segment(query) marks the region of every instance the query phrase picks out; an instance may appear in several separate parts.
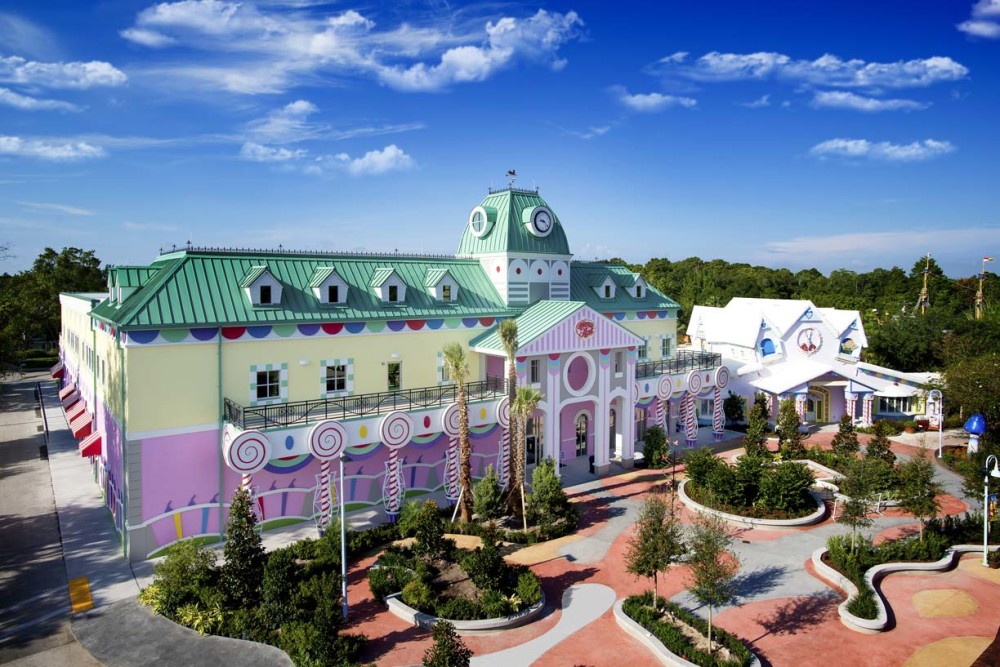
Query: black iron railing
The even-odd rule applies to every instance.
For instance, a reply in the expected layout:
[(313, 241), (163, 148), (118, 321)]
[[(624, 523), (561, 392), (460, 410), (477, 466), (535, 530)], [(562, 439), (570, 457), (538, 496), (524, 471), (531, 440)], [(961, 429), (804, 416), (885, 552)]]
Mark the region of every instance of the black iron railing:
[(641, 362), (636, 364), (636, 378), (640, 379), (665, 374), (680, 374), (694, 370), (709, 370), (722, 365), (721, 354), (686, 350), (679, 350), (675, 357), (665, 360)]
[[(388, 413), (397, 410), (414, 410), (448, 405), (457, 401), (457, 386), (446, 385), (388, 392), (375, 393), (252, 407), (242, 406), (228, 398), (224, 399), (224, 419), (242, 429), (257, 428), (273, 428), (305, 425), (326, 419), (347, 419)], [(468, 402), (474, 402), (498, 398), (506, 395), (506, 378), (489, 375), (486, 380), (466, 383), (465, 388)]]

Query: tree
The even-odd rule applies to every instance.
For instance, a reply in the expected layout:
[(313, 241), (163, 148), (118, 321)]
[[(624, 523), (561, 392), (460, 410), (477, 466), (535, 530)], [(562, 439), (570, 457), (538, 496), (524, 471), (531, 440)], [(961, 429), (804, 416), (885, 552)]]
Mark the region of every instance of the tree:
[(532, 478), (531, 491), (527, 499), (528, 518), (534, 522), (544, 532), (556, 525), (560, 521), (569, 522), (575, 527), (578, 516), (576, 511), (566, 494), (555, 468), (556, 464), (552, 458), (547, 457), (535, 467)]
[(730, 390), (728, 396), (723, 402), (723, 409), (726, 419), (730, 423), (738, 423), (743, 421), (745, 417), (746, 399)]
[(457, 633), (454, 625), (446, 620), (436, 622), (432, 629), (433, 644), (424, 654), (422, 663), (424, 667), (469, 667), (473, 653), (465, 644)]
[(498, 519), (502, 514), (504, 507), (504, 503), (498, 475), (492, 465), (488, 465), (485, 476), (475, 485), (474, 494), (474, 510), (480, 520), (489, 519)]
[(872, 433), (873, 437), (866, 446), (865, 457), (880, 459), (885, 461), (891, 465), (895, 463), (895, 455), (890, 448), (891, 443), (888, 438), (888, 424), (883, 420), (877, 420), (872, 427)]
[(699, 513), (691, 527), (688, 540), (689, 555), (687, 561), (690, 571), (688, 588), (692, 595), (709, 609), (708, 629), (709, 652), (714, 654), (714, 647), (712, 643), (712, 624), (714, 608), (730, 602), (735, 594), (735, 578), (740, 566), (740, 562), (736, 554), (730, 549), (734, 535), (732, 530), (725, 520), (714, 515)]
[(832, 448), (837, 457), (843, 461), (853, 458), (860, 449), (859, 440), (854, 425), (852, 416), (845, 413), (841, 418), (838, 427), (838, 432), (831, 441)]
[(511, 488), (511, 498), (512, 510), (515, 517), (521, 517), (523, 505), (527, 501), (524, 496), (525, 444), (527, 422), (533, 414), (542, 398), (541, 391), (532, 387), (519, 387), (516, 393), (515, 400), (511, 405), (511, 424), (517, 423), (516, 432), (518, 443), (518, 452), (514, 460), (514, 467), (517, 471), (517, 478), (522, 480), (519, 486)]
[(884, 482), (885, 468), (889, 466), (882, 458), (852, 458), (847, 465), (846, 475), (839, 482), (840, 492), (847, 497), (838, 521), (850, 527), (852, 534), (851, 548), (854, 552), (858, 530), (872, 525), (873, 521), (869, 513), (869, 509), (875, 495)]
[(657, 425), (648, 428), (643, 441), (643, 458), (647, 467), (651, 469), (657, 469), (662, 468), (667, 464), (668, 452), (666, 437), (663, 428)]
[(655, 609), (658, 598), (658, 574), (668, 570), (670, 566), (679, 561), (685, 550), (681, 525), (676, 514), (674, 505), (661, 494), (655, 493), (647, 496), (635, 525), (635, 533), (628, 543), (625, 555), (626, 568), (628, 572), (638, 577), (650, 577), (653, 582), (653, 600)]
[(750, 411), (744, 443), (746, 456), (771, 456), (766, 444), (767, 440), (769, 414), (766, 396), (758, 392), (755, 396), (753, 405)]
[(513, 463), (508, 481), (508, 488), (512, 490), (508, 497), (511, 512), (515, 515), (520, 515), (516, 506), (520, 495), (513, 493), (513, 489), (520, 489), (523, 485), (524, 481), (523, 467), (517, 465), (517, 461), (523, 461), (525, 456), (521, 448), (522, 441), (516, 434), (516, 425), (512, 415), (517, 391), (516, 352), (518, 347), (517, 334), (517, 324), (515, 319), (511, 318), (502, 321), (499, 325), (498, 331), (507, 359), (507, 396), (509, 408), (511, 412), (510, 435), (510, 455)]
[(804, 438), (800, 430), (800, 423), (794, 398), (782, 400), (779, 406), (779, 412), (777, 422), (777, 427), (779, 434), (779, 448), (783, 459), (793, 459), (802, 458), (805, 453), (803, 442)]
[(471, 521), (473, 513), (473, 496), (471, 466), (471, 455), (472, 451), (469, 430), (468, 405), (465, 390), (465, 383), (468, 377), (468, 366), (464, 347), (459, 342), (453, 342), (445, 345), (442, 350), (444, 363), (449, 370), (450, 376), (456, 384), (457, 392), (457, 402), (459, 409), (459, 447), (460, 463), (459, 480), (461, 492), (460, 512), (462, 523)]
[(926, 450), (919, 456), (915, 456), (899, 466), (897, 471), (899, 498), (900, 506), (920, 520), (920, 538), (922, 542), (925, 520), (935, 518), (941, 507), (936, 497), (942, 492), (942, 487), (935, 479), (934, 465), (926, 457)]
[(260, 535), (256, 530), (257, 520), (252, 508), (253, 498), (247, 490), (240, 487), (232, 497), (227, 525), (226, 542), (224, 548), (225, 563), (221, 570), (220, 582), (232, 606), (236, 609), (254, 607), (259, 603), (263, 576), (265, 553)]

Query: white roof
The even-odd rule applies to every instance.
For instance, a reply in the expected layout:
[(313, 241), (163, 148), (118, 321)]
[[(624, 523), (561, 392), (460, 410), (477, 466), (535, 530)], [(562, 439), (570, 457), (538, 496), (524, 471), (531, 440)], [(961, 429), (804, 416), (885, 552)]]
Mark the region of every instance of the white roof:
[(751, 385), (766, 392), (773, 394), (780, 394), (785, 393), (816, 378), (833, 371), (830, 365), (804, 360), (777, 364), (766, 369), (767, 375), (763, 377), (750, 381)]

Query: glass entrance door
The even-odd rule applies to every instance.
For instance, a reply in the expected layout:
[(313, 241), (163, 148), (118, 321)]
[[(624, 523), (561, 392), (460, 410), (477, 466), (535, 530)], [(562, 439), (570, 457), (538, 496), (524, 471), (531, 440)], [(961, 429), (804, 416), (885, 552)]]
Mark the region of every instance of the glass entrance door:
[(543, 444), (544, 421), (542, 416), (532, 418), (527, 421), (525, 434), (526, 466), (535, 465), (544, 449)]
[(587, 455), (587, 448), (588, 418), (585, 413), (581, 413), (577, 418), (576, 423), (576, 456)]

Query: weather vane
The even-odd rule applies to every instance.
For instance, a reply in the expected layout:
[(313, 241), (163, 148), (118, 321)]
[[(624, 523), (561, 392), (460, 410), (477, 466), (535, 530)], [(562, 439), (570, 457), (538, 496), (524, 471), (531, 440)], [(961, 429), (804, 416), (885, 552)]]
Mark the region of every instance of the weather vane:
[(509, 182), (509, 187), (513, 189), (516, 179), (516, 171), (513, 169), (509, 169), (506, 174)]

